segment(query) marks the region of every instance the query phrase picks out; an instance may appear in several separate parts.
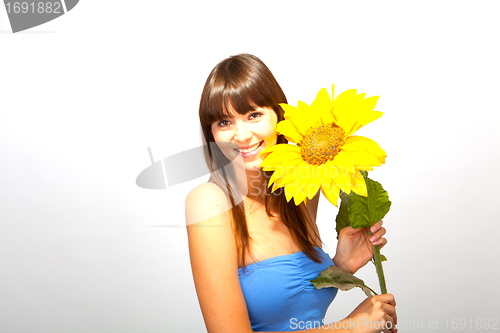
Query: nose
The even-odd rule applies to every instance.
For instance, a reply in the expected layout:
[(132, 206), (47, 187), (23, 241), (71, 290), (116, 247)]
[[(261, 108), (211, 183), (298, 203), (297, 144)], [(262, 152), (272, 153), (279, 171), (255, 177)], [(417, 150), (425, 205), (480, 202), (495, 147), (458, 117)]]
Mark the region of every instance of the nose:
[(234, 137), (235, 141), (244, 143), (248, 141), (248, 139), (250, 139), (252, 135), (252, 133), (248, 125), (243, 121), (237, 121), (236, 123)]

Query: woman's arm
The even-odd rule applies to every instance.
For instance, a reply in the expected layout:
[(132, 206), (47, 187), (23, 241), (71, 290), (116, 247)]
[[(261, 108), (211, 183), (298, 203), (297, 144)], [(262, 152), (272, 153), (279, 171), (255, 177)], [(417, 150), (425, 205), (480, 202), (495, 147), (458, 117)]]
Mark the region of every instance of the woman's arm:
[[(231, 217), (226, 197), (222, 190), (212, 183), (207, 183), (199, 186), (191, 191), (186, 198), (186, 220), (191, 264), (195, 286), (206, 327), (209, 333), (253, 333), (244, 298), (239, 281), (238, 270), (238, 257), (235, 238), (232, 228)], [(392, 319), (395, 315), (392, 295), (380, 295), (366, 300), (347, 318), (341, 321), (336, 325), (331, 324), (320, 327), (299, 331), (304, 333), (323, 332), (336, 332), (340, 333), (355, 332), (375, 332), (375, 330), (367, 330), (357, 326), (353, 331), (352, 323), (357, 321), (361, 318), (376, 321)]]
[(238, 258), (236, 244), (231, 221), (231, 215), (226, 197), (222, 190), (216, 185), (211, 183), (207, 183), (199, 186), (191, 191), (186, 198), (186, 218), (190, 257), (194, 281), (200, 305), (208, 332), (226, 332), (230, 333), (237, 332), (252, 332), (251, 326), (247, 311), (245, 300), (240, 287), (238, 273)]

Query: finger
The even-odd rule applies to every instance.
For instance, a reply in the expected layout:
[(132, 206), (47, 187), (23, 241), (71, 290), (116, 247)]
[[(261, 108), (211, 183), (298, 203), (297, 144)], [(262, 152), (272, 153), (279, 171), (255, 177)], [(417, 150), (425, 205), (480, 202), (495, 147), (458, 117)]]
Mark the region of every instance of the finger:
[(382, 236), (386, 234), (386, 230), (385, 228), (381, 228), (370, 237), (370, 241), (375, 245), (379, 245), (383, 243), (385, 244), (386, 242), (387, 241), (383, 242), (381, 241), (382, 237)]
[(373, 225), (370, 229), (371, 232), (374, 233), (382, 227), (383, 221), (384, 220), (381, 220), (379, 221)]
[(387, 315), (389, 315), (391, 318), (392, 323), (395, 325), (397, 325), (397, 316), (396, 311), (394, 306), (387, 304), (385, 304), (383, 308)]
[(396, 302), (394, 296), (391, 294), (381, 294), (372, 297), (372, 298), (375, 297), (377, 298), (374, 300), (378, 300), (384, 303), (386, 303), (391, 305), (394, 307), (396, 306)]
[(388, 331), (389, 332), (397, 332), (397, 327), (396, 329), (397, 324), (397, 320), (391, 316), (387, 314), (385, 314), (383, 319), (384, 329)]
[[(382, 331), (380, 332), (387, 333), (396, 333), (398, 332), (397, 328), (387, 328)], [(389, 323), (389, 327), (391, 327), (390, 325)]]
[(374, 236), (378, 238), (379, 238), (386, 234), (387, 230), (383, 227), (379, 229), (373, 234), (372, 238)]
[(398, 331), (397, 327), (391, 322), (384, 322), (384, 330), (381, 332), (388, 333), (397, 333)]
[(349, 235), (356, 232), (360, 230), (361, 229), (354, 229), (350, 226), (349, 226), (342, 228), (340, 231), (340, 233), (343, 233)]
[(374, 242), (371, 243), (374, 245), (378, 245), (380, 249), (387, 244), (387, 239), (383, 238), (380, 239)]

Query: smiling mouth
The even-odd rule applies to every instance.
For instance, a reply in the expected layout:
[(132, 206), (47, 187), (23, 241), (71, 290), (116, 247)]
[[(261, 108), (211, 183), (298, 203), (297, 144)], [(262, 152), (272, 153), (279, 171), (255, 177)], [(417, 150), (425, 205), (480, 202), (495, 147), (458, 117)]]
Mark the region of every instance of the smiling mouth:
[(262, 145), (263, 141), (260, 142), (251, 147), (247, 149), (235, 149), (237, 152), (242, 153), (249, 153), (256, 150), (257, 149)]

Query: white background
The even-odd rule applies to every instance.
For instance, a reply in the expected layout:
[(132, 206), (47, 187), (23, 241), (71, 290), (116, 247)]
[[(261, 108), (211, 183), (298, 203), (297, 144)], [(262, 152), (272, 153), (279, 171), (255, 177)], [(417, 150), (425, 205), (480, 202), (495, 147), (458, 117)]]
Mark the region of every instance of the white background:
[[(135, 177), (150, 164), (147, 147), (151, 147), (156, 160), (199, 145), (198, 104), (204, 82), (214, 65), (228, 56), (244, 52), (255, 54), (268, 65), (287, 95), (289, 103), (311, 102), (320, 88), (336, 83), (336, 93), (352, 88), (380, 97), (376, 110), (383, 111), (385, 116), (357, 132), (375, 140), (389, 153), (386, 164), (370, 174), (387, 189), (394, 206), (384, 220), (390, 244), (382, 251), (389, 259), (384, 266), (389, 291), (395, 295), (401, 332), (427, 332), (429, 323), (443, 331), (454, 318), (477, 321), (500, 319), (499, 218), (499, 151), (500, 137), (498, 17), (500, 6), (497, 1), (317, 1), (310, 4), (285, 1), (222, 2), (106, 1), (81, 1), (69, 14), (23, 33), (11, 34), (4, 7), (0, 9), (0, 256), (0, 332), (205, 332), (191, 275), (184, 218), (184, 198), (188, 191), (207, 177), (163, 190), (144, 190), (135, 185)], [(327, 252), (334, 255), (336, 241), (333, 221), (337, 210), (322, 198), (318, 221)], [(344, 319), (365, 296), (360, 290), (339, 293), (326, 316), (331, 320)], [(370, 263), (357, 274), (369, 285), (379, 289), (374, 267)], [(459, 332), (482, 331), (468, 328)]]

